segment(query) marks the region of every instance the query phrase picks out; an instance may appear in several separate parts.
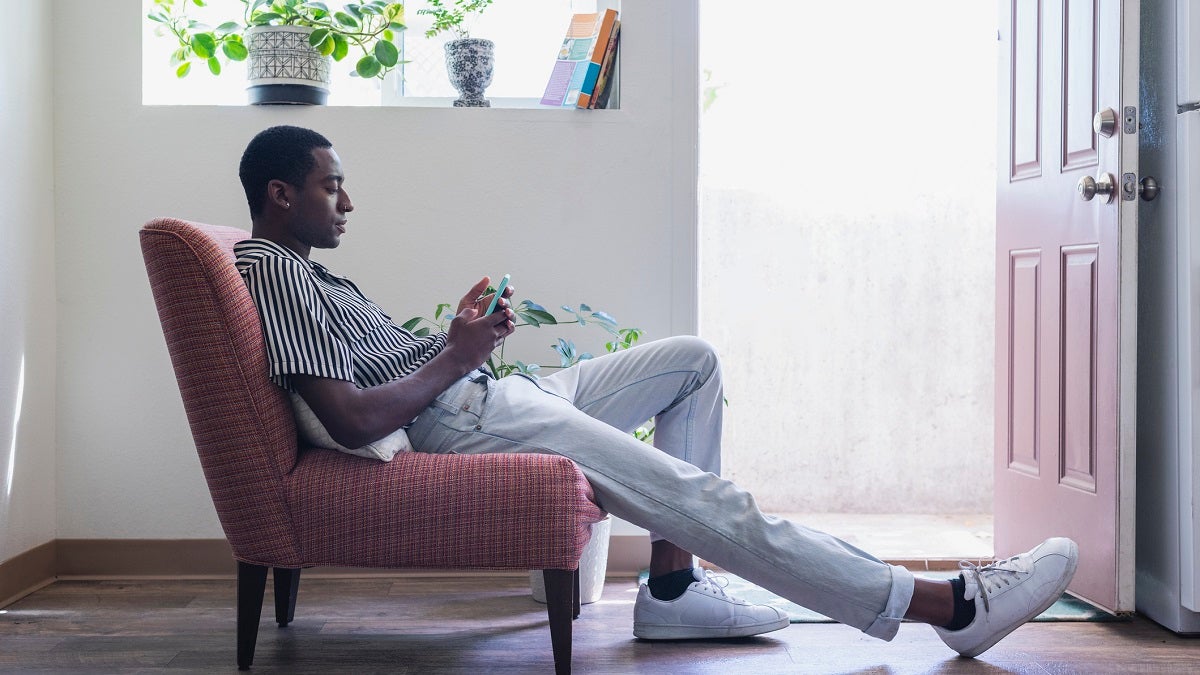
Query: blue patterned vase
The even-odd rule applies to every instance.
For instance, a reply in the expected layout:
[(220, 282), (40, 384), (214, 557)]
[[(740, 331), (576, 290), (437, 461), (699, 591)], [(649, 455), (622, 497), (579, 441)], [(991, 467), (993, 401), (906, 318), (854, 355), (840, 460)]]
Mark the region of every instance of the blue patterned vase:
[(465, 38), (450, 41), (445, 44), (446, 62), (450, 82), (460, 93), (460, 97), (453, 102), (454, 107), (490, 107), (490, 101), (483, 97), (484, 91), (492, 81), (494, 58), (494, 42), (484, 39)]

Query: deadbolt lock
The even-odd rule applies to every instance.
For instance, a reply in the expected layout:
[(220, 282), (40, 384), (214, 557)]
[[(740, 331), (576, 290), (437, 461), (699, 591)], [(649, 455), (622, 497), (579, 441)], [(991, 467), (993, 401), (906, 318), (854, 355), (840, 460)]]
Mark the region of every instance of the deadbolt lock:
[(1094, 114), (1093, 123), (1093, 128), (1095, 133), (1107, 138), (1112, 137), (1116, 128), (1117, 116), (1115, 111), (1110, 108), (1106, 108)]

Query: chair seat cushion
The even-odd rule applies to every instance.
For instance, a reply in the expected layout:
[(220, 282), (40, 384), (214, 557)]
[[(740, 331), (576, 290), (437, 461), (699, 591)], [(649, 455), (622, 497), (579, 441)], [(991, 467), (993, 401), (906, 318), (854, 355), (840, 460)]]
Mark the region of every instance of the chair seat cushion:
[(321, 449), (303, 450), (294, 471), (284, 480), (304, 565), (387, 567), (526, 569), (575, 569), (592, 524), (605, 515), (593, 501), (591, 486), (575, 464), (561, 456), (531, 454), (435, 455), (417, 452), (399, 453), (391, 463), (385, 463)]

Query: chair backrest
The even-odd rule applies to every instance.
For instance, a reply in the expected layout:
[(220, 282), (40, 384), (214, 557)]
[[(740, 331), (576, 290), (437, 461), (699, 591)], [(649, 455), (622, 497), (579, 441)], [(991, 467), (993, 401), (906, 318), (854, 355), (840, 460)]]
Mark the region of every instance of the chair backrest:
[(301, 556), (284, 494), (283, 476), (293, 469), (298, 454), (294, 417), (284, 392), (269, 380), (266, 354), (259, 317), (245, 285), (234, 265), (233, 244), (250, 236), (245, 230), (162, 218), (147, 223), (140, 232), (141, 246), (152, 290), (195, 444), (218, 516), (236, 558), (246, 562), (284, 566), (300, 564)]

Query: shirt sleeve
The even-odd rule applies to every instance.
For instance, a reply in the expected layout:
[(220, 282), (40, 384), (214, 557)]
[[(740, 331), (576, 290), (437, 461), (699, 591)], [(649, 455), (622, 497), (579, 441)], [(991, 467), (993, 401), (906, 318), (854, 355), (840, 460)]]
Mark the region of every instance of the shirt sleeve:
[(252, 264), (241, 267), (241, 272), (260, 316), (272, 380), (281, 387), (294, 392), (291, 375), (310, 375), (354, 382), (352, 353), (349, 347), (337, 337), (332, 328), (332, 322), (319, 290), (304, 267), (296, 261), (274, 256), (264, 256)]

